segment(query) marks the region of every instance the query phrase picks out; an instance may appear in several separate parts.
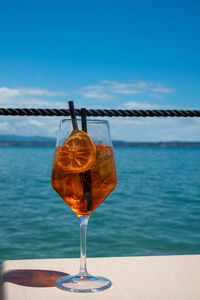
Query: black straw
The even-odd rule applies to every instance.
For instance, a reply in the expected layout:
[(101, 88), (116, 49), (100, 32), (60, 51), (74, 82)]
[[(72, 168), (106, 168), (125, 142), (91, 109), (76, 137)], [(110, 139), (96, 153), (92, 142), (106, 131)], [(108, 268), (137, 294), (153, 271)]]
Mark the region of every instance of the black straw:
[(86, 109), (85, 108), (81, 108), (81, 116), (82, 126), (82, 130), (87, 133), (87, 124), (86, 113)]
[(73, 101), (68, 101), (69, 108), (72, 122), (73, 130), (78, 130), (78, 126), (76, 116), (76, 114)]
[[(87, 205), (87, 210), (90, 211), (93, 209), (92, 196), (91, 192), (92, 188), (92, 181), (91, 177), (90, 170), (87, 171), (83, 173), (82, 174), (83, 183), (84, 193)], [(87, 133), (87, 125), (86, 110), (87, 109), (83, 108), (81, 110), (82, 131), (83, 131)]]

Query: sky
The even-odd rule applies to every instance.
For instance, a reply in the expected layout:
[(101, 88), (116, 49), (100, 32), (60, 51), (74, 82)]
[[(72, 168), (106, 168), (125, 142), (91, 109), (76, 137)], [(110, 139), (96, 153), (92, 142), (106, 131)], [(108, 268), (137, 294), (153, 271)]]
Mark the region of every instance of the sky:
[[(88, 1), (74, 0), (40, 1), (36, 0), (22, 1), (0, 0), (0, 107), (55, 108), (68, 108), (67, 101), (73, 100), (77, 108), (148, 109), (199, 109), (200, 95), (200, 0), (168, 0), (164, 1), (150, 0), (114, 0)], [(108, 118), (111, 130), (111, 135), (114, 140), (139, 141), (159, 141), (170, 140), (200, 141), (200, 118)], [(38, 135), (56, 137), (61, 118), (51, 117), (4, 117), (0, 118), (0, 134), (13, 134), (29, 136)]]

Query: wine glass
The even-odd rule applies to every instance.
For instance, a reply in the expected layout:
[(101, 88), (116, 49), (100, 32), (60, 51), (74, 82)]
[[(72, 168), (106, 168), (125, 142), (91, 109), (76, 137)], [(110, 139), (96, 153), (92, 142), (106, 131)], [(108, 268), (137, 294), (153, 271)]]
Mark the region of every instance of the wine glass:
[[(56, 281), (56, 286), (64, 290), (75, 292), (92, 292), (104, 290), (111, 286), (111, 281), (103, 277), (90, 275), (87, 271), (86, 264), (86, 235), (88, 220), (91, 214), (105, 199), (113, 190), (117, 183), (117, 179), (113, 151), (108, 122), (100, 120), (87, 120), (87, 134), (79, 129), (73, 130), (71, 119), (65, 119), (60, 122), (59, 132), (56, 145), (52, 170), (51, 183), (53, 188), (60, 196), (71, 208), (77, 214), (80, 225), (80, 270), (78, 274), (74, 276), (64, 276)], [(77, 120), (78, 128), (81, 129), (81, 120)]]

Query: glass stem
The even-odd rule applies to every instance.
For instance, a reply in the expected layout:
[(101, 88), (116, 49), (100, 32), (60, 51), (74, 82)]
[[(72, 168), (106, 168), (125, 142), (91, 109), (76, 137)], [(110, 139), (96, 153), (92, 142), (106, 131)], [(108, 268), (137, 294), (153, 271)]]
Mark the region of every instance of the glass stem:
[(87, 226), (89, 217), (87, 216), (81, 216), (80, 218), (79, 216), (80, 230), (80, 270), (79, 274), (83, 276), (89, 274), (87, 273), (86, 262), (86, 240)]

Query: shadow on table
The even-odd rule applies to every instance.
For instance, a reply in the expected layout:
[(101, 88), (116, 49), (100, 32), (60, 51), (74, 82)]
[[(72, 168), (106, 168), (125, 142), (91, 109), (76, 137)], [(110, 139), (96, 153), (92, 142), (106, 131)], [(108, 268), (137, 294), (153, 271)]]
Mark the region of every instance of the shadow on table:
[(2, 281), (1, 284), (5, 282), (8, 282), (23, 286), (32, 287), (51, 287), (55, 286), (55, 283), (57, 279), (64, 276), (69, 275), (69, 274), (61, 272), (50, 270), (45, 270), (25, 269), (16, 269), (4, 273), (2, 277)]

